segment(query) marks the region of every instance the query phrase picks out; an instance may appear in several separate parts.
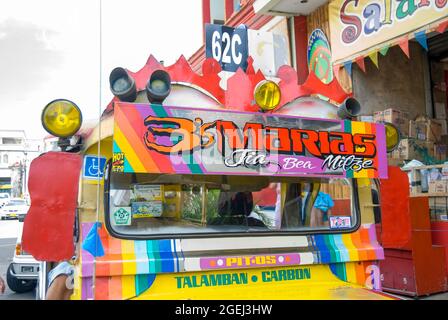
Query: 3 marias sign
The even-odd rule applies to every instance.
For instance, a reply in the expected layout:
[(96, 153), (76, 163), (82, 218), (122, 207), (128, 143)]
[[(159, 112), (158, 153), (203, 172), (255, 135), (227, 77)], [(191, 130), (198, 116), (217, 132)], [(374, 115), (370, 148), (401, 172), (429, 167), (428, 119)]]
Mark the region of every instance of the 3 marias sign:
[(219, 175), (290, 175), (387, 178), (387, 163), (385, 145), (385, 130), (383, 125), (370, 123), (305, 118), (267, 114), (197, 109), (152, 105), (117, 103), (115, 107), (114, 144), (114, 159), (113, 168), (114, 172), (137, 173), (210, 174)]
[(332, 51), (334, 62), (340, 62), (349, 57), (368, 49), (411, 32), (414, 32), (428, 25), (442, 20), (448, 16), (448, 0), (334, 0), (329, 5), (330, 26)]

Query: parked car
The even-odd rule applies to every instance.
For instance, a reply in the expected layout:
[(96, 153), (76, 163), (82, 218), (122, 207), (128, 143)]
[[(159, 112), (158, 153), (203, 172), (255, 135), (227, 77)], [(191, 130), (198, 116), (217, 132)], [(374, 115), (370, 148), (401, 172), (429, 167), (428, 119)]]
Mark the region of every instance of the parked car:
[(22, 222), (24, 218), (27, 212), (28, 212), (29, 206), (26, 201), (26, 200), (19, 198), (12, 198), (11, 200), (0, 209), (0, 218), (1, 220), (10, 219), (19, 219), (19, 216)]
[(8, 193), (0, 193), (0, 208), (4, 206), (8, 201), (9, 203), (10, 197)]
[(36, 286), (38, 278), (39, 270), (39, 262), (34, 259), (33, 256), (23, 251), (21, 243), (23, 226), (23, 223), (19, 223), (19, 227), (17, 241), (13, 259), (11, 263), (8, 268), (6, 277), (7, 283), (10, 289), (18, 293), (22, 293), (27, 292), (33, 290)]

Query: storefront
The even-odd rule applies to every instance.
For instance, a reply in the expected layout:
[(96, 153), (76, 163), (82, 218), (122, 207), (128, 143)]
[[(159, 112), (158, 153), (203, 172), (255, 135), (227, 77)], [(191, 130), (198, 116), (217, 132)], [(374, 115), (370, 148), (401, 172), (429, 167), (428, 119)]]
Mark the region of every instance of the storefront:
[[(410, 209), (410, 249), (403, 250), (401, 246), (394, 244), (385, 247), (385, 259), (380, 266), (384, 275), (383, 287), (390, 291), (419, 296), (426, 290), (434, 292), (442, 288), (422, 289), (425, 283), (436, 282), (436, 277), (406, 271), (429, 265), (422, 252), (431, 252), (432, 270), (447, 261), (448, 251), (447, 227), (448, 197), (447, 189), (448, 178), (444, 164), (447, 159), (447, 129), (448, 7), (447, 1), (359, 1), (333, 0), (327, 5), (334, 73), (345, 76), (347, 85), (362, 105), (362, 117), (364, 121), (386, 121), (394, 123), (401, 130), (402, 138), (398, 148), (389, 155), (389, 164), (403, 167), (410, 177), (410, 197), (421, 203), (422, 207), (413, 213)], [(411, 160), (414, 165), (424, 165), (417, 170), (409, 168)], [(445, 254), (438, 252), (439, 246), (445, 246)], [(400, 228), (405, 229), (409, 227), (400, 224)], [(422, 230), (417, 237), (416, 229)], [(425, 207), (425, 202), (429, 207), (429, 213)]]
[[(404, 168), (410, 177), (410, 196), (408, 201), (413, 204), (394, 214), (395, 233), (402, 232), (409, 235), (407, 249), (403, 249), (403, 243), (392, 242), (385, 244), (385, 260), (381, 263), (382, 283), (384, 289), (410, 295), (427, 294), (445, 290), (440, 285), (443, 281), (443, 271), (440, 266), (448, 265), (448, 187), (448, 175), (443, 163), (447, 160), (447, 140), (448, 26), (448, 1), (418, 0), (393, 1), (389, 0), (358, 0), (303, 1), (279, 0), (256, 0), (254, 6), (257, 14), (280, 15), (297, 18), (298, 12), (306, 17), (306, 32), (311, 44), (317, 33), (323, 40), (327, 37), (332, 56), (326, 73), (336, 77), (346, 91), (351, 92), (361, 105), (360, 120), (369, 122), (386, 121), (394, 123), (401, 132), (401, 143), (388, 157), (389, 164), (400, 167), (412, 160), (420, 160), (424, 170)], [(301, 45), (295, 42), (295, 51), (301, 50)], [(383, 217), (390, 214), (381, 208)], [(309, 67), (314, 62), (308, 58)], [(383, 200), (387, 197), (381, 193)]]
[[(350, 1), (335, 0), (328, 4), (330, 34), (334, 66), (335, 70), (347, 74), (351, 81), (350, 86), (354, 94), (361, 101), (364, 115), (373, 116), (374, 120), (389, 120), (398, 125), (404, 138), (411, 138), (404, 140), (399, 151), (394, 153), (391, 158), (399, 161), (417, 159), (429, 165), (446, 160), (446, 142), (442, 136), (446, 134), (446, 110), (447, 104), (445, 78), (446, 59), (448, 55), (448, 45), (445, 32), (447, 26), (448, 6), (446, 1), (403, 1), (399, 2), (383, 1), (370, 2), (362, 1), (358, 3)], [(385, 119), (378, 112), (393, 108), (384, 115)], [(415, 123), (419, 120), (425, 120), (427, 124)]]

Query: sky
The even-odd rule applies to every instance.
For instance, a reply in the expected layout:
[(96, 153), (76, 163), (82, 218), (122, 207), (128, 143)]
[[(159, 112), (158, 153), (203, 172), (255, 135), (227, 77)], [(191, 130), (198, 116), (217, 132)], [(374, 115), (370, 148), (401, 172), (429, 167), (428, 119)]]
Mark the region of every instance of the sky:
[[(202, 44), (202, 17), (201, 0), (52, 0), (0, 0), (0, 129), (13, 129), (26, 130), (27, 138), (36, 139), (47, 135), (40, 123), (41, 112), (47, 103), (58, 98), (70, 99), (79, 106), (85, 120), (98, 120), (100, 114), (113, 97), (109, 89), (109, 75), (113, 68), (120, 66), (136, 72), (143, 66), (150, 54), (169, 65), (175, 62), (182, 53), (188, 59)], [(101, 9), (101, 29), (100, 26), (100, 7)], [(101, 107), (99, 108), (101, 94)]]

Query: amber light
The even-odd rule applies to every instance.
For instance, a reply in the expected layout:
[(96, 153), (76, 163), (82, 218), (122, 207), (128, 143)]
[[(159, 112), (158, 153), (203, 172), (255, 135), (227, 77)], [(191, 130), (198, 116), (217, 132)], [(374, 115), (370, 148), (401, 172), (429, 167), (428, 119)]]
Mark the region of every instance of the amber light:
[(16, 244), (15, 250), (15, 254), (16, 256), (21, 255), (22, 251), (21, 243), (17, 243), (19, 244)]
[(259, 83), (256, 87), (254, 91), (254, 97), (255, 101), (260, 108), (264, 111), (269, 111), (275, 109), (279, 105), (281, 97), (281, 92), (279, 86), (275, 82), (268, 80), (264, 80)]
[(386, 145), (387, 151), (388, 153), (393, 151), (398, 145), (401, 139), (401, 135), (397, 127), (391, 123), (385, 121), (384, 126), (385, 124), (386, 138)]
[(65, 138), (69, 137), (73, 135), (80, 129), (82, 122), (82, 115), (80, 110), (76, 104), (68, 100), (63, 99), (59, 99), (51, 102), (44, 108), (41, 119), (44, 129), (51, 134), (58, 137)]

